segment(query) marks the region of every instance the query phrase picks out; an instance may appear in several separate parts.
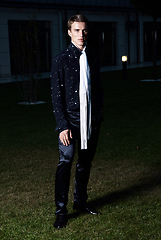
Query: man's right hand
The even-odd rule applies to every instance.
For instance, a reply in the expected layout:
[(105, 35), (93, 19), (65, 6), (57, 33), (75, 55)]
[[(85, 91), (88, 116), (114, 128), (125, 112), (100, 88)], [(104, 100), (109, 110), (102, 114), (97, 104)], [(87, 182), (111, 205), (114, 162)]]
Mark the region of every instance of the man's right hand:
[(67, 129), (65, 130), (61, 132), (60, 132), (59, 136), (60, 140), (63, 144), (64, 146), (68, 146), (70, 144), (70, 140), (72, 137), (72, 133), (70, 129)]

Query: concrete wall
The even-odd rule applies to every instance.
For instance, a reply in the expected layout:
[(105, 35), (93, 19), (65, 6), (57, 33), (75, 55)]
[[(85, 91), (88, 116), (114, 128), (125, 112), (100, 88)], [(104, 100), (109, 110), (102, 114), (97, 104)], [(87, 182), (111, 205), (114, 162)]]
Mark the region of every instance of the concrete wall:
[(0, 12), (0, 77), (3, 76), (10, 76), (11, 72), (10, 71), (10, 56), (9, 45), (8, 28), (8, 23), (7, 21), (9, 16), (8, 14), (4, 12)]
[(39, 22), (39, 20), (46, 21), (50, 21), (51, 27), (51, 51), (52, 59), (56, 53), (60, 50), (60, 41), (59, 20), (59, 16), (57, 11), (43, 11), (27, 9), (16, 9), (0, 8), (0, 77), (7, 77), (11, 76), (10, 59), (9, 39), (8, 26), (8, 20), (29, 20), (29, 16), (35, 15), (36, 18)]
[[(66, 47), (66, 42), (65, 35), (66, 37), (65, 28), (66, 21), (65, 16), (65, 11), (47, 10), (32, 9), (0, 8), (0, 78), (9, 77), (11, 76), (10, 61), (9, 37), (8, 28), (8, 20), (28, 20), (29, 16), (35, 15), (37, 20), (50, 21), (51, 33), (51, 58), (53, 59), (54, 57), (61, 49)], [(128, 44), (126, 23), (127, 19), (127, 12), (121, 12), (117, 13), (115, 12), (84, 12), (79, 12), (85, 15), (90, 21), (99, 22), (116, 22), (116, 43), (117, 47), (116, 52), (116, 66), (122, 66), (121, 57), (123, 55), (128, 55)], [(136, 29), (130, 29), (130, 56), (131, 64), (135, 64), (137, 62), (137, 58), (136, 51), (137, 53), (136, 36)], [(152, 18), (147, 16), (145, 17), (139, 16), (140, 25), (139, 44), (140, 58), (140, 62), (142, 62), (144, 58), (143, 43), (143, 21), (152, 21)], [(67, 19), (72, 15), (77, 13), (74, 11), (67, 11)], [(136, 19), (136, 14), (130, 14), (130, 22)]]

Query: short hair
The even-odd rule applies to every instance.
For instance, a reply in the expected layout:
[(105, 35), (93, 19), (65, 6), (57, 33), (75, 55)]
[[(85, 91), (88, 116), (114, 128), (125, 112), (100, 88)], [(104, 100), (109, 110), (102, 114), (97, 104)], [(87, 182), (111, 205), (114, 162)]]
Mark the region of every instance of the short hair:
[(89, 22), (87, 18), (84, 16), (80, 14), (76, 14), (78, 15), (71, 16), (68, 21), (68, 30), (71, 30), (71, 25), (75, 22), (85, 22), (87, 25), (88, 27)]

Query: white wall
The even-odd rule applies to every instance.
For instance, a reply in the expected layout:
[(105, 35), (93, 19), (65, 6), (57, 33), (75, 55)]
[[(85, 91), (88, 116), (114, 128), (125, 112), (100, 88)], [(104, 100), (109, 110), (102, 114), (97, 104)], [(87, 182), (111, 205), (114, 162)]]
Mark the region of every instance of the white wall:
[(10, 59), (9, 43), (8, 24), (8, 20), (29, 20), (29, 16), (35, 15), (35, 16), (37, 20), (50, 21), (51, 27), (51, 54), (52, 58), (54, 57), (57, 52), (59, 52), (60, 48), (60, 41), (59, 20), (59, 16), (57, 12), (58, 11), (43, 11), (27, 9), (20, 9), (18, 10), (16, 9), (0, 8), (0, 77), (7, 77), (11, 76)]
[[(11, 76), (10, 61), (9, 43), (8, 26), (8, 20), (27, 20), (30, 18), (27, 16), (35, 15), (37, 20), (50, 21), (51, 31), (51, 58), (53, 59), (56, 54), (61, 50), (61, 45), (64, 49), (66, 45), (65, 21), (66, 21), (65, 16), (65, 12), (63, 11), (59, 12), (55, 10), (44, 10), (20, 9), (0, 8), (0, 78), (5, 77)], [(116, 43), (117, 47), (116, 56), (116, 65), (120, 67), (122, 63), (121, 60), (121, 55), (128, 55), (128, 47), (126, 23), (127, 19), (127, 13), (101, 12), (84, 12), (79, 12), (85, 15), (90, 21), (111, 22), (116, 22)], [(131, 64), (136, 63), (137, 59), (136, 50), (136, 29), (132, 29), (130, 32), (130, 40), (131, 60)], [(143, 21), (153, 21), (149, 16), (140, 16), (140, 42), (139, 46), (140, 50), (140, 61), (143, 61), (144, 57), (143, 52)], [(67, 19), (72, 15), (77, 13), (74, 11), (67, 11)], [(130, 14), (130, 19), (131, 21), (135, 20), (135, 14)], [(61, 29), (59, 24), (61, 20), (62, 24)], [(62, 43), (60, 38), (62, 34)]]
[(5, 76), (10, 76), (10, 61), (9, 44), (8, 29), (7, 14), (4, 12), (0, 12), (0, 77)]

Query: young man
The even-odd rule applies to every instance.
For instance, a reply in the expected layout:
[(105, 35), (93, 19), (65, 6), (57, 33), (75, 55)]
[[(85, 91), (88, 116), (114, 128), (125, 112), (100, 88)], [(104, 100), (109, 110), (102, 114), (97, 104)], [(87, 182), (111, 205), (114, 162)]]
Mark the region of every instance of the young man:
[(52, 102), (57, 126), (56, 128), (59, 132), (59, 151), (60, 155), (59, 162), (56, 173), (55, 188), (56, 213), (57, 217), (53, 227), (58, 229), (63, 228), (66, 224), (67, 220), (66, 216), (67, 212), (66, 206), (68, 201), (68, 194), (70, 178), (70, 172), (75, 150), (76, 142), (78, 139), (78, 161), (76, 167), (75, 187), (74, 196), (74, 202), (73, 209), (86, 212), (92, 214), (98, 214), (98, 212), (87, 205), (87, 185), (89, 178), (91, 163), (94, 157), (97, 145), (101, 120), (102, 120), (102, 93), (100, 83), (99, 63), (98, 63), (96, 55), (87, 48), (86, 43), (89, 29), (88, 28), (88, 20), (82, 15), (74, 15), (68, 21), (68, 34), (71, 38), (71, 43), (66, 49), (57, 55), (53, 62), (52, 67), (51, 82)]

